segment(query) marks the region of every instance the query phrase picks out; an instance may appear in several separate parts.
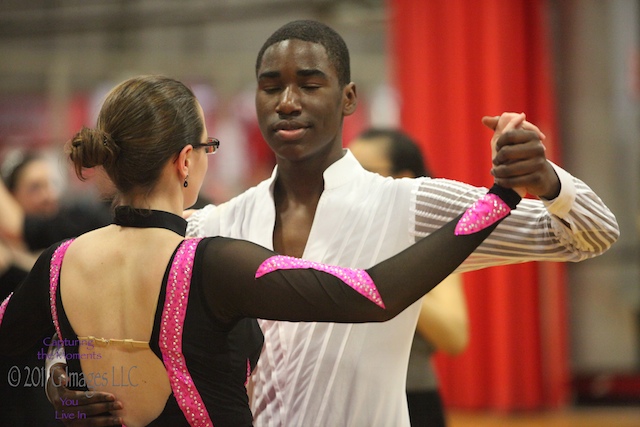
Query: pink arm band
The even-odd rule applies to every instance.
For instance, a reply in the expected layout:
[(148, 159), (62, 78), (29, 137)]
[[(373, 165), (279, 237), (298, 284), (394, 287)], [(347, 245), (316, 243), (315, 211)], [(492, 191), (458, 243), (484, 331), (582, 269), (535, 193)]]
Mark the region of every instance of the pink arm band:
[(327, 273), (336, 277), (365, 297), (383, 309), (385, 306), (375, 284), (369, 275), (365, 270), (340, 267), (309, 261), (287, 256), (278, 256), (269, 257), (261, 264), (256, 272), (255, 278), (259, 278), (266, 274), (277, 270), (296, 269), (313, 269)]

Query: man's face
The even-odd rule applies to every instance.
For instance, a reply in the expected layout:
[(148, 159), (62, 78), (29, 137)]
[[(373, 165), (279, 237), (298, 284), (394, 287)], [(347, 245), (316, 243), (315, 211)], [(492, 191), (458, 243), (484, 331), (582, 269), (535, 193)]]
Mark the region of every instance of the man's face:
[(259, 125), (263, 136), (278, 158), (284, 158), (291, 161), (302, 160), (318, 153), (334, 153), (339, 157), (342, 151), (342, 123), (344, 115), (351, 114), (355, 109), (356, 100), (355, 87), (352, 83), (344, 87), (340, 86), (335, 68), (330, 62), (323, 45), (292, 39), (274, 44), (265, 51), (258, 73), (258, 85), (256, 95), (256, 107)]

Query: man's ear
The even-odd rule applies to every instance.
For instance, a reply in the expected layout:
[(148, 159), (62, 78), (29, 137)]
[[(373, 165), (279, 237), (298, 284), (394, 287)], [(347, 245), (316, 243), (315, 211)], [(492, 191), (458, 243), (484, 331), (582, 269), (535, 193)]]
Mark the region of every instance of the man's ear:
[(343, 92), (344, 101), (343, 108), (343, 115), (346, 116), (350, 115), (354, 113), (357, 107), (357, 94), (356, 87), (355, 83), (351, 82), (344, 87)]

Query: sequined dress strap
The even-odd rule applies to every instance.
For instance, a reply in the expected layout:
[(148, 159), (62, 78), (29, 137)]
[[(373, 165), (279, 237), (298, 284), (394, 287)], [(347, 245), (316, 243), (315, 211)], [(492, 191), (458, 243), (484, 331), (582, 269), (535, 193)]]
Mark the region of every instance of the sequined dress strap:
[(75, 239), (70, 239), (61, 244), (55, 251), (50, 262), (50, 304), (53, 321), (58, 338), (58, 339), (63, 340), (60, 328), (56, 302), (57, 296), (57, 291), (61, 266), (64, 256), (69, 246), (73, 241)]
[(197, 239), (185, 239), (178, 248), (171, 267), (166, 288), (166, 294), (160, 328), (159, 344), (164, 364), (166, 368), (173, 393), (180, 408), (191, 426), (214, 427), (201, 395), (196, 388), (192, 377), (187, 367), (182, 348), (182, 336), (188, 302), (196, 248), (202, 239)]

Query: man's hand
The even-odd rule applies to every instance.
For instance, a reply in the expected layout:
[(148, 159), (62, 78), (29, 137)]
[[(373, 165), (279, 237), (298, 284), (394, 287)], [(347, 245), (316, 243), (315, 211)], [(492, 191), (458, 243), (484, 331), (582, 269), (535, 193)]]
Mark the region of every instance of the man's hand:
[(505, 113), (498, 117), (483, 117), (482, 123), (495, 131), (492, 139), (493, 167), (491, 172), (496, 183), (502, 186), (513, 189), (523, 195), (527, 193), (541, 198), (550, 199), (557, 197), (560, 191), (560, 182), (551, 164), (547, 161), (545, 153), (546, 150), (542, 142), (546, 137), (536, 126), (526, 121), (524, 113)]
[[(123, 407), (121, 402), (117, 401), (114, 395), (109, 393), (89, 391), (74, 391), (66, 388), (67, 378), (64, 364), (55, 364), (50, 369), (51, 375), (47, 383), (47, 394), (56, 411), (56, 418), (61, 419), (66, 427), (98, 427), (121, 426), (123, 422), (121, 418), (109, 414), (108, 412), (120, 409)], [(73, 419), (66, 419), (64, 414), (73, 414)]]

